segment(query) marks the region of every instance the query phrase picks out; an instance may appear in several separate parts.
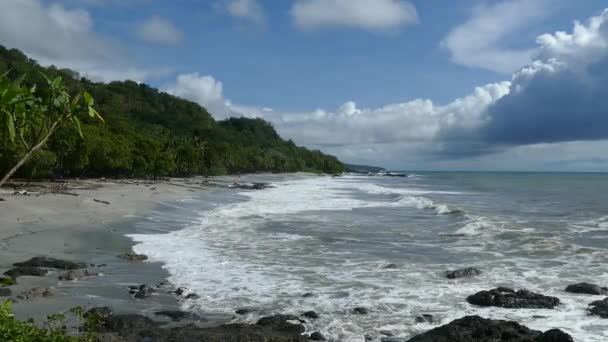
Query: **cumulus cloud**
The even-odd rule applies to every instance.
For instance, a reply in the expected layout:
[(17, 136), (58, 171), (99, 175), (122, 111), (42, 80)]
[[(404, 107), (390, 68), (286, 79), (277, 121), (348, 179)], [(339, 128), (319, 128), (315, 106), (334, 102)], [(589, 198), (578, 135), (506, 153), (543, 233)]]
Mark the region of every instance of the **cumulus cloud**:
[(501, 73), (511, 73), (532, 61), (537, 50), (533, 48), (525, 49), (515, 49), (502, 46), (505, 39), (527, 28), (533, 23), (547, 15), (549, 4), (547, 0), (509, 0), (499, 2), (492, 5), (482, 4), (474, 7), (471, 17), (464, 23), (453, 29), (443, 40), (441, 45), (449, 51), (453, 62), (469, 67), (482, 68)]
[(52, 64), (61, 67), (69, 67), (94, 80), (108, 81), (111, 75), (113, 80), (132, 78), (139, 81), (160, 71), (150, 71), (138, 68), (126, 48), (113, 40), (99, 34), (94, 29), (94, 22), (89, 12), (81, 9), (70, 9), (58, 4), (47, 5), (39, 0), (0, 0), (0, 44), (10, 48), (17, 48), (23, 51), (30, 57), (45, 65)]
[(290, 13), (296, 26), (303, 29), (316, 29), (334, 27), (349, 27), (360, 28), (370, 30), (387, 30), (396, 29), (402, 26), (416, 23), (418, 19), (417, 11), (414, 5), (408, 2), (401, 0), (376, 0), (372, 1), (364, 0), (297, 0), (291, 9)]
[(170, 21), (159, 16), (154, 16), (141, 23), (137, 29), (137, 33), (140, 38), (149, 42), (170, 45), (175, 45), (180, 43), (183, 38), (183, 33)]
[(225, 3), (227, 13), (231, 16), (249, 21), (257, 24), (261, 23), (265, 21), (265, 12), (262, 6), (258, 2), (257, 0), (230, 0)]
[(318, 109), (306, 112), (293, 112), (238, 105), (226, 99), (220, 82), (211, 77), (194, 74), (180, 76), (169, 92), (195, 101), (210, 108), (211, 113), (219, 112), (221, 117), (240, 115), (261, 117), (272, 122), (280, 134), (301, 144), (336, 154), (344, 160), (398, 166), (415, 164), (418, 168), (479, 169), (511, 169), (515, 168), (535, 170), (548, 168), (590, 170), (608, 166), (608, 159), (599, 159), (598, 155), (608, 143), (608, 87), (608, 9), (584, 23), (576, 22), (572, 32), (558, 32), (539, 36), (534, 61), (514, 73), (510, 80), (477, 87), (470, 94), (446, 104), (438, 104), (429, 99), (416, 99), (375, 108), (359, 107), (355, 101), (349, 101), (333, 110)]

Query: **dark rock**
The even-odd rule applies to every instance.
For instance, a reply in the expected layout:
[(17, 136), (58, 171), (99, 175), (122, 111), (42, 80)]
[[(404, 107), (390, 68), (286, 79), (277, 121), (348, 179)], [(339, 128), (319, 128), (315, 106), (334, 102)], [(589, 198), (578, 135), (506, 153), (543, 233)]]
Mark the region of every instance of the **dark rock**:
[(71, 270), (64, 273), (59, 276), (59, 280), (63, 280), (72, 281), (77, 280), (83, 278), (96, 276), (99, 274), (96, 272), (92, 271), (88, 269), (77, 269), (75, 270)]
[(16, 267), (6, 272), (3, 274), (13, 278), (16, 278), (20, 276), (43, 276), (47, 274), (48, 272), (47, 270), (36, 267), (31, 267), (19, 266), (21, 267)]
[(319, 317), (319, 315), (314, 311), (308, 311), (304, 313), (303, 312), (302, 316), (312, 319), (318, 319)]
[(238, 183), (234, 182), (230, 187), (235, 189), (248, 190), (263, 190), (272, 187), (270, 184), (266, 183), (253, 183), (249, 184), (243, 183)]
[(552, 329), (547, 331), (540, 337), (538, 338), (533, 342), (574, 342), (574, 339), (568, 334), (558, 329)]
[(0, 297), (4, 297), (11, 296), (12, 294), (12, 292), (10, 288), (2, 287), (0, 287)]
[(48, 297), (52, 295), (53, 294), (51, 289), (49, 288), (44, 288), (38, 287), (32, 289), (28, 291), (23, 292), (17, 296), (18, 299), (25, 300), (29, 300), (41, 297)]
[(236, 314), (241, 315), (246, 315), (250, 313), (255, 312), (255, 310), (253, 309), (244, 308), (240, 308), (235, 311)]
[(403, 338), (391, 336), (387, 336), (389, 337), (382, 337), (380, 340), (380, 342), (405, 342), (405, 340)]
[(297, 316), (289, 315), (273, 315), (275, 316), (264, 317), (260, 319), (257, 323), (257, 325), (268, 327), (273, 330), (294, 333), (304, 334), (305, 328), (302, 324), (294, 322), (300, 322)]
[(456, 270), (446, 271), (446, 277), (450, 279), (455, 279), (459, 278), (476, 276), (481, 274), (480, 270), (474, 267), (467, 267), (469, 268), (460, 269)]
[(177, 295), (180, 296), (184, 294), (184, 293), (188, 290), (182, 287), (181, 287), (177, 289), (173, 292)]
[(353, 309), (353, 312), (357, 314), (363, 315), (367, 315), (369, 312), (370, 311), (366, 308), (362, 307), (357, 307)]
[(500, 320), (485, 319), (478, 316), (469, 316), (455, 320), (448, 324), (431, 330), (427, 332), (412, 338), (408, 342), (496, 342), (500, 341), (511, 342), (569, 342), (573, 341), (570, 336), (560, 331), (551, 330), (543, 334), (542, 332), (530, 329), (516, 322)]
[(567, 286), (565, 291), (573, 293), (582, 294), (599, 295), (608, 294), (608, 288), (604, 287), (600, 287), (599, 285), (583, 282), (581, 283), (575, 284)]
[(394, 264), (391, 264), (387, 265), (383, 268), (388, 269), (397, 269), (398, 267), (398, 265)]
[(104, 320), (113, 315), (113, 310), (109, 307), (97, 307), (91, 309), (84, 313), (84, 318), (95, 317)]
[(313, 332), (309, 337), (310, 340), (313, 341), (326, 341), (326, 338), (319, 332)]
[(6, 200), (4, 198), (0, 198), (0, 202), (2, 202)]
[(386, 330), (381, 330), (378, 332), (382, 335), (389, 336), (394, 336), (394, 333), (390, 331)]
[(197, 294), (195, 293), (191, 293), (189, 294), (184, 298), (194, 300), (196, 299), (198, 299), (201, 297)]
[(35, 257), (27, 261), (13, 264), (14, 266), (23, 267), (33, 267), (52, 268), (56, 269), (69, 270), (82, 268), (86, 268), (87, 266), (85, 263), (62, 260), (54, 258), (46, 257)]
[(143, 254), (137, 254), (132, 252), (128, 252), (117, 256), (120, 258), (127, 261), (134, 262), (140, 262), (144, 261), (148, 259), (148, 256), (147, 256)]
[(309, 298), (314, 297), (314, 294), (309, 292), (310, 293), (306, 293), (301, 296), (304, 298)]
[[(154, 288), (148, 286), (144, 284), (145, 285), (140, 285), (137, 291), (134, 296), (134, 298), (141, 299), (147, 298), (147, 297), (151, 296), (151, 294), (155, 292)], [(132, 289), (130, 292), (133, 291)]]
[(201, 320), (201, 317), (193, 313), (183, 311), (175, 310), (168, 310), (164, 311), (159, 311), (154, 313), (155, 315), (160, 316), (165, 316), (173, 320), (173, 321), (194, 320)]
[(467, 300), (470, 304), (481, 306), (493, 306), (505, 308), (522, 309), (552, 309), (560, 303), (559, 299), (555, 297), (546, 296), (525, 290), (516, 291), (509, 288), (501, 288), (503, 287), (485, 291), (481, 291), (468, 297)]
[(424, 314), (416, 316), (415, 321), (418, 323), (435, 323), (435, 319), (433, 315), (429, 314)]
[(595, 301), (589, 304), (590, 308), (589, 309), (591, 315), (600, 316), (598, 317), (604, 318), (608, 318), (608, 298), (606, 298), (602, 300)]

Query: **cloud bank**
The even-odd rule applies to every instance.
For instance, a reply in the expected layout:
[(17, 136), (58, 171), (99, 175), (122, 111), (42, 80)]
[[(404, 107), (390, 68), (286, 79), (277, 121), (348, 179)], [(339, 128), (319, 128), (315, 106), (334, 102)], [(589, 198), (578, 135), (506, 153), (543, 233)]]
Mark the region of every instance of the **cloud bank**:
[(223, 116), (238, 113), (248, 116), (259, 116), (271, 121), (282, 135), (293, 139), (298, 143), (336, 153), (345, 160), (377, 162), (385, 157), (387, 163), (397, 157), (402, 164), (414, 159), (420, 165), (437, 165), (435, 161), (441, 159), (445, 166), (466, 156), (471, 163), (486, 159), (491, 155), (509, 160), (522, 157), (522, 153), (534, 154), (540, 151), (553, 151), (576, 150), (583, 156), (582, 148), (591, 146), (593, 141), (608, 139), (608, 82), (608, 9), (584, 23), (576, 22), (572, 32), (557, 32), (538, 36), (533, 61), (513, 74), (510, 80), (477, 87), (468, 95), (446, 104), (437, 104), (427, 98), (386, 105), (378, 108), (361, 108), (352, 100), (333, 110), (318, 109), (310, 112), (287, 112), (236, 105), (225, 99), (219, 89), (201, 101), (196, 95), (205, 92), (205, 77), (194, 75), (187, 79), (192, 83), (200, 82), (201, 92), (193, 89), (191, 95), (177, 88), (186, 88), (179, 79), (173, 93), (202, 103), (212, 98), (215, 104), (221, 104)]
[(159, 16), (153, 16), (142, 23), (137, 29), (137, 33), (140, 38), (148, 42), (170, 45), (177, 45), (183, 40), (183, 33), (170, 21)]

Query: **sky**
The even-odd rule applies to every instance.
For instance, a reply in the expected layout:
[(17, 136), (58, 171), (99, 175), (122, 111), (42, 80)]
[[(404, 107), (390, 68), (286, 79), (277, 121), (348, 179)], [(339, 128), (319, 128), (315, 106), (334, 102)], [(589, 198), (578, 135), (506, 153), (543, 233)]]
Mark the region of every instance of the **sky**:
[(261, 117), (271, 122), (282, 136), (297, 143), (335, 155), (345, 162), (377, 165), (400, 170), (597, 171), (608, 171), (608, 55), (608, 4), (598, 0), (372, 0), (0, 0), (0, 45), (19, 49), (44, 65), (66, 66), (93, 80), (104, 82), (129, 79), (147, 84), (205, 106), (218, 120), (231, 116)]

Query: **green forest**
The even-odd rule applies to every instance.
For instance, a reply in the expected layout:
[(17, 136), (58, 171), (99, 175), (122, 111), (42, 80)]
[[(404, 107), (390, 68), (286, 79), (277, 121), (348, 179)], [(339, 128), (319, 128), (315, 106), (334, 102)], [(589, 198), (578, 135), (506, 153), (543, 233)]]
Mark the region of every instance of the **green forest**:
[[(216, 121), (206, 109), (193, 102), (178, 98), (146, 85), (131, 81), (104, 83), (91, 82), (72, 70), (41, 66), (20, 51), (0, 46), (0, 75), (7, 73), (9, 79), (16, 79), (25, 75), (24, 84), (44, 88), (46, 80), (60, 77), (67, 92), (73, 94), (89, 92), (94, 99), (96, 110), (103, 116), (104, 122), (87, 117), (80, 119), (79, 126), (82, 136), (73, 125), (66, 125), (55, 132), (42, 149), (35, 153), (16, 175), (23, 178), (104, 177), (154, 178), (170, 176), (214, 175), (261, 172), (294, 172), (298, 171), (336, 173), (343, 172), (344, 165), (335, 157), (297, 146), (290, 140), (286, 141), (279, 136), (271, 124), (261, 119), (238, 118)], [(3, 128), (0, 132), (0, 174), (9, 170), (25, 152), (20, 146), (7, 137)]]

